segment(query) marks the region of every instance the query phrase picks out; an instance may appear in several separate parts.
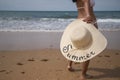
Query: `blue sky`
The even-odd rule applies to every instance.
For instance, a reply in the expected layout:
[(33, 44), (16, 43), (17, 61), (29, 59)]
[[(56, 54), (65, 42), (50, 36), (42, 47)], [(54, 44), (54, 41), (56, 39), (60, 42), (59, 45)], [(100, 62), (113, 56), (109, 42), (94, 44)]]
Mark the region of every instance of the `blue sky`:
[[(15, 10), (20, 11), (18, 10), (23, 11), (24, 9), (24, 11), (28, 10), (26, 11), (76, 11), (76, 5), (71, 1), (73, 0), (0, 0), (0, 10)], [(120, 0), (95, 0), (96, 4), (94, 8), (95, 11), (114, 11), (112, 10), (117, 11), (115, 10), (119, 11), (120, 11)]]

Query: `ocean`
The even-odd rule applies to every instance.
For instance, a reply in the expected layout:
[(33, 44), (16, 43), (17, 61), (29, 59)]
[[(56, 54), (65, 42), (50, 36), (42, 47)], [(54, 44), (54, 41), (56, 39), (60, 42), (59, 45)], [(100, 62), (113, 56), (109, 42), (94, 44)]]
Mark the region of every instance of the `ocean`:
[[(36, 31), (43, 30), (64, 30), (68, 24), (75, 20), (77, 16), (77, 11), (0, 11), (0, 31), (25, 31), (23, 30), (27, 31), (38, 30)], [(99, 29), (112, 30), (116, 30), (120, 29), (120, 11), (95, 11), (95, 13), (97, 20)]]

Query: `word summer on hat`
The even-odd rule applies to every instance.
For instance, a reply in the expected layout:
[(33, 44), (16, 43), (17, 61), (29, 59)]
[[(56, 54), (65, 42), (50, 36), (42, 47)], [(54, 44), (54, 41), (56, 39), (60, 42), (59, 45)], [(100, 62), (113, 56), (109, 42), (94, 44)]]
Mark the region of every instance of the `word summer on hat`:
[(63, 55), (63, 56), (69, 60), (76, 62), (83, 62), (89, 60), (94, 57), (100, 53), (106, 48), (107, 42), (106, 38), (103, 35), (98, 29), (96, 29), (94, 25), (86, 23), (79, 19), (78, 19), (74, 21), (68, 25), (63, 34), (61, 39), (60, 46), (61, 51)]

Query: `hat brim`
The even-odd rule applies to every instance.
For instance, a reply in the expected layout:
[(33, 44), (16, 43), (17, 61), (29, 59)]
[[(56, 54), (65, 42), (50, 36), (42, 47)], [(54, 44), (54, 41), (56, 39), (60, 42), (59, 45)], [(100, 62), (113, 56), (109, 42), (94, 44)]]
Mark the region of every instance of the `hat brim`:
[[(69, 60), (76, 62), (83, 62), (91, 59), (100, 53), (106, 48), (107, 42), (107, 41), (103, 34), (97, 29), (96, 29), (94, 25), (90, 24), (87, 23), (82, 21), (83, 20), (78, 19), (74, 21), (68, 25), (64, 31), (64, 32), (61, 39), (60, 45), (60, 49), (64, 57), (68, 59)], [(90, 46), (84, 49), (76, 49), (72, 43), (70, 38), (70, 34), (73, 28), (77, 28), (75, 27), (84, 27), (91, 33), (92, 37), (92, 42)]]

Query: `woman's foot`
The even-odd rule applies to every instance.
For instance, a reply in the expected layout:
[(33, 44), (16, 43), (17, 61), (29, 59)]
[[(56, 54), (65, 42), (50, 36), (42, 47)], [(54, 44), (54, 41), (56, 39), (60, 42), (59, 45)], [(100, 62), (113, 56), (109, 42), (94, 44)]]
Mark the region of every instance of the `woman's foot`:
[(68, 71), (74, 72), (73, 71), (75, 70), (70, 66), (67, 67)]
[(86, 74), (86, 75), (81, 74), (80, 79), (80, 80), (84, 80), (93, 78), (93, 76), (89, 75)]

